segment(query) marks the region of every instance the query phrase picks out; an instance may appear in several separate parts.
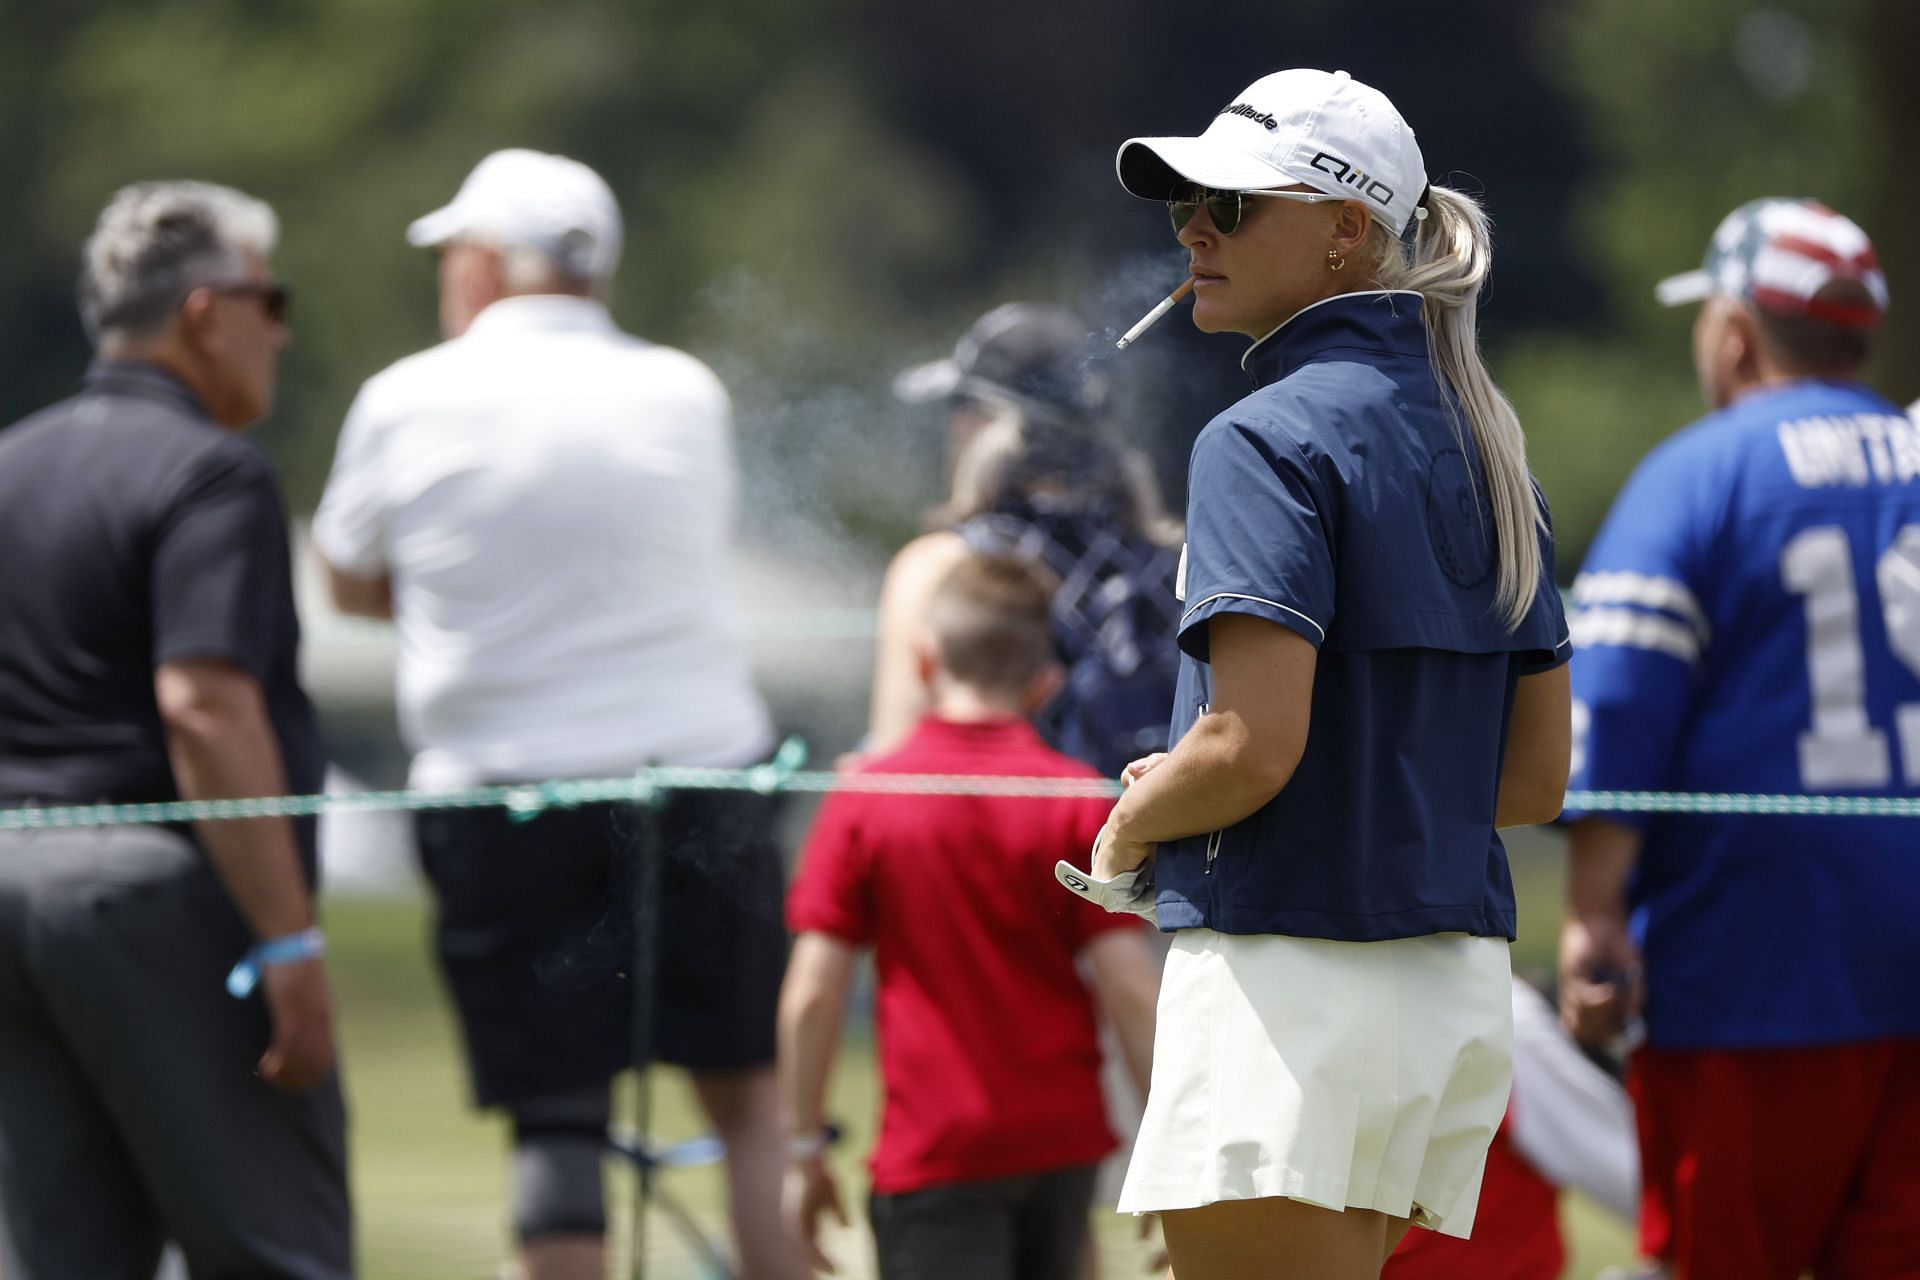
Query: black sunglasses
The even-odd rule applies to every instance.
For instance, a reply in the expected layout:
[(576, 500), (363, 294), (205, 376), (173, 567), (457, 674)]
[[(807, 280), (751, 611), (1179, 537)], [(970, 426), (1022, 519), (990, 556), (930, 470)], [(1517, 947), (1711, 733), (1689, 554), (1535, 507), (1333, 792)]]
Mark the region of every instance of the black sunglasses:
[(291, 287), (282, 281), (244, 282), (231, 284), (207, 286), (216, 295), (257, 297), (267, 318), (277, 324), (285, 324), (290, 313), (292, 294)]
[(1242, 222), (1245, 197), (1279, 198), (1312, 204), (1328, 201), (1340, 201), (1343, 197), (1308, 191), (1274, 190), (1219, 190), (1193, 185), (1166, 201), (1175, 232), (1182, 231), (1202, 206), (1206, 207), (1210, 222), (1222, 236), (1231, 235)]

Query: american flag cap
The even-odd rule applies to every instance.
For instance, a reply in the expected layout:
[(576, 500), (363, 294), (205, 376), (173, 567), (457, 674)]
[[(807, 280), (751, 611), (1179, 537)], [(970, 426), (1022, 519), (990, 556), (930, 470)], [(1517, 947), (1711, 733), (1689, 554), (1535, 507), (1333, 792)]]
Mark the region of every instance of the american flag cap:
[[(1850, 328), (1872, 328), (1879, 324), (1889, 303), (1887, 284), (1870, 240), (1857, 224), (1813, 199), (1765, 198), (1746, 203), (1727, 216), (1716, 230), (1701, 268), (1660, 281), (1655, 296), (1668, 307), (1696, 302), (1714, 294), (1737, 296), (1769, 312), (1807, 317)], [(1868, 301), (1824, 299), (1817, 296), (1825, 286), (1836, 281), (1856, 281), (1866, 292)]]

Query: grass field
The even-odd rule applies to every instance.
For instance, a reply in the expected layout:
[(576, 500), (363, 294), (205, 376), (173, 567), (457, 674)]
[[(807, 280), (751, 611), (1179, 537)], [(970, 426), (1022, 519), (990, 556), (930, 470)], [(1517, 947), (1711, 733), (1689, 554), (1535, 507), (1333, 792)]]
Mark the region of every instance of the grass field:
[[(502, 1224), (505, 1130), (501, 1121), (469, 1111), (450, 1018), (427, 959), (425, 910), (418, 900), (335, 899), (326, 909), (352, 1119), (353, 1172), (362, 1273), (366, 1280), (481, 1280), (492, 1275), (508, 1244)], [(847, 1123), (848, 1137), (838, 1152), (843, 1191), (856, 1201), (865, 1195), (859, 1159), (872, 1133), (875, 1073), (867, 1045), (850, 1045), (837, 1078), (833, 1111)], [(1588, 1206), (1573, 1202), (1565, 1213), (1574, 1257), (1568, 1276), (1585, 1277), (1630, 1255), (1628, 1232)], [(1559, 863), (1550, 850), (1516, 851), (1515, 866), (1523, 903), (1541, 904), (1526, 919), (1552, 919)], [(701, 1130), (690, 1095), (672, 1073), (662, 1073), (655, 1092), (656, 1132), (665, 1139), (693, 1136)], [(672, 1238), (657, 1213), (649, 1223), (649, 1276), (656, 1280), (703, 1280), (693, 1257)], [(670, 1188), (711, 1228), (721, 1221), (718, 1171), (695, 1168), (666, 1174)], [(1132, 1239), (1132, 1221), (1099, 1214), (1100, 1240), (1108, 1278), (1142, 1274), (1140, 1246)], [(860, 1222), (829, 1246), (846, 1276), (869, 1276), (870, 1252)], [(1517, 967), (1540, 969), (1551, 959), (1551, 939), (1524, 935), (1515, 955)], [(630, 1203), (630, 1183), (622, 1176), (611, 1189), (617, 1207)]]

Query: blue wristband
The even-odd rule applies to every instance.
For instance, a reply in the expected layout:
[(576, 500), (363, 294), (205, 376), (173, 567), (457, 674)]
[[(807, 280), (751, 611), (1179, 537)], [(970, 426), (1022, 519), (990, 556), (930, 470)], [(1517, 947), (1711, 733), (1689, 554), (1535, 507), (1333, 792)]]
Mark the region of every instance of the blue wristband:
[(225, 983), (229, 994), (237, 999), (244, 999), (256, 988), (265, 967), (298, 962), (324, 955), (326, 950), (324, 936), (318, 927), (312, 927), (304, 931), (259, 943), (249, 950), (229, 973)]

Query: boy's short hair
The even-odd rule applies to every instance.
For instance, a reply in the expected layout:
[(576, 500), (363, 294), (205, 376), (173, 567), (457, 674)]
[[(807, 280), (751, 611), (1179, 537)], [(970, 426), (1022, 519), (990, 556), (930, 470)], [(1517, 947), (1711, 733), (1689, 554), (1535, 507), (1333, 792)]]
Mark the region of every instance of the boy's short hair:
[(975, 551), (955, 566), (935, 589), (926, 618), (944, 670), (957, 682), (1001, 694), (1022, 692), (1055, 658), (1050, 611), (1056, 583), (1042, 570), (1024, 559)]

